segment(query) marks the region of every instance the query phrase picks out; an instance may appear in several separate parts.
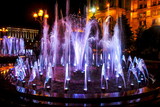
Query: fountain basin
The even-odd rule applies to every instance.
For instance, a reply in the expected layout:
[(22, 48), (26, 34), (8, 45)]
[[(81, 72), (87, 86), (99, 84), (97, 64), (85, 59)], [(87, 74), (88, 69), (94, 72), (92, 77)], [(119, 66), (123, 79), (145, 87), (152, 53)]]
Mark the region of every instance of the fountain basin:
[(116, 92), (110, 93), (97, 93), (87, 94), (89, 93), (83, 94), (78, 94), (58, 93), (55, 92), (52, 94), (50, 90), (37, 91), (32, 89), (28, 89), (20, 86), (13, 85), (9, 83), (5, 80), (1, 80), (1, 87), (4, 87), (0, 89), (3, 93), (5, 97), (12, 101), (12, 105), (17, 104), (21, 105), (25, 105), (32, 106), (30, 105), (37, 106), (47, 105), (66, 106), (103, 106), (122, 105), (127, 105), (149, 104), (147, 103), (152, 104), (151, 102), (158, 97), (159, 92), (160, 88), (158, 87), (152, 87), (150, 86), (131, 90), (127, 91)]
[[(87, 80), (87, 84), (86, 82), (84, 78), (85, 78), (85, 73), (81, 71), (76, 71), (75, 73), (75, 69), (74, 67), (69, 70), (71, 70), (70, 75), (70, 80), (68, 80), (67, 87), (68, 87), (67, 92), (69, 94), (83, 94), (87, 93), (90, 94), (112, 92), (126, 91), (143, 87), (148, 86), (151, 80), (149, 78), (147, 79), (141, 74), (139, 72), (138, 79), (131, 73), (127, 73), (129, 72), (125, 71), (124, 74), (126, 84), (124, 86), (124, 81), (122, 77), (116, 77), (116, 75), (111, 75), (110, 73), (110, 78), (107, 79), (109, 80), (105, 80), (101, 81), (101, 69), (102, 68), (93, 66), (88, 69), (89, 70), (89, 74), (88, 77), (91, 78)], [(64, 77), (65, 71), (63, 66), (57, 66), (57, 67), (52, 69), (54, 74), (53, 78), (47, 78), (48, 79), (46, 83), (46, 77), (45, 71), (43, 71), (44, 73), (37, 75), (36, 73), (36, 76), (33, 81), (30, 81), (30, 78), (33, 76), (27, 75), (23, 80), (19, 80), (21, 79), (15, 75), (15, 68), (10, 69), (8, 72), (7, 74), (6, 72), (5, 78), (10, 81), (10, 83), (16, 86), (25, 87), (23, 88), (29, 89), (33, 89), (33, 84), (37, 85), (36, 86), (36, 89), (34, 86), (34, 90), (39, 91), (47, 90), (47, 87), (50, 87), (52, 93), (58, 92), (56, 93), (66, 93), (66, 91), (64, 87), (65, 82), (65, 78)], [(86, 93), (86, 91), (84, 91), (84, 87), (86, 83), (88, 88)], [(101, 84), (105, 84), (103, 88)]]
[[(150, 102), (158, 98), (159, 92), (159, 85), (149, 82), (146, 83), (148, 84), (137, 84), (137, 82), (133, 83), (133, 82), (129, 84), (127, 89), (123, 87), (119, 88), (119, 85), (113, 85), (114, 80), (111, 80), (111, 82), (112, 86), (106, 90), (101, 90), (100, 85), (92, 84), (92, 82), (88, 82), (88, 87), (89, 87), (87, 92), (83, 91), (83, 86), (84, 86), (83, 82), (70, 82), (70, 87), (68, 91), (65, 91), (63, 87), (64, 82), (60, 81), (52, 80), (52, 87), (51, 84), (46, 84), (46, 88), (43, 87), (43, 84), (40, 84), (40, 81), (34, 81), (28, 84), (27, 81), (14, 81), (6, 77), (7, 75), (3, 71), (2, 69), (1, 71), (0, 80), (0, 84), (2, 88), (0, 89), (2, 93), (5, 97), (3, 97), (7, 99), (13, 100), (12, 103), (20, 104), (25, 105), (23, 104), (34, 105), (45, 105), (76, 106), (86, 106), (84, 105), (91, 106), (95, 106), (126, 105), (134, 105), (143, 103), (146, 104), (145, 102), (149, 103)], [(83, 77), (84, 73), (82, 73), (78, 71), (79, 72), (73, 72), (73, 75), (77, 75), (74, 73), (77, 73), (83, 81)], [(13, 70), (13, 66), (12, 68), (6, 67), (5, 71), (10, 71), (10, 69)], [(90, 69), (94, 70), (91, 72), (94, 72), (98, 73), (98, 72), (94, 67)], [(59, 69), (63, 69), (60, 66)], [(98, 80), (96, 84), (99, 84)], [(76, 85), (76, 89), (74, 89), (75, 87)], [(73, 77), (77, 78), (76, 76)], [(78, 74), (80, 73), (81, 75)]]

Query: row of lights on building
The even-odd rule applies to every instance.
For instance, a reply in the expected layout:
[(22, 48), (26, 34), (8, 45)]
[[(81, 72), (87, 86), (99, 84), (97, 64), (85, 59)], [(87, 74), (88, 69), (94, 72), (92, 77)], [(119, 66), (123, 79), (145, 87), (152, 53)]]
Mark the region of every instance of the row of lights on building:
[(0, 32), (8, 32), (8, 29), (4, 28), (2, 28), (1, 27)]

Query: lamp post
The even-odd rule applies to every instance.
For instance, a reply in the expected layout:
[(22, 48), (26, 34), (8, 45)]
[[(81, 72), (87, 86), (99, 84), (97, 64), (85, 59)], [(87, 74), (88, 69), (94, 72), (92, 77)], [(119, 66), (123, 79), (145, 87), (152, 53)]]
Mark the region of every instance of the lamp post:
[(109, 17), (109, 13), (110, 3), (108, 3), (106, 4), (108, 15)]
[(39, 41), (41, 39), (42, 35), (43, 25), (45, 22), (45, 20), (46, 22), (49, 17), (48, 13), (47, 15), (47, 10), (43, 10), (41, 9), (37, 12), (33, 13), (33, 17), (36, 19), (34, 20), (40, 23), (40, 36)]
[(95, 19), (96, 17), (95, 18), (96, 8), (94, 7), (92, 7), (91, 11), (93, 15), (92, 15), (91, 19)]
[(35, 12), (33, 15), (33, 16), (35, 19), (35, 21), (38, 21), (42, 26), (43, 24), (44, 19), (48, 19), (49, 17), (48, 13), (47, 15), (47, 10), (43, 10), (41, 9), (37, 12), (39, 13)]
[(39, 22), (40, 26), (40, 29), (38, 39), (37, 37), (38, 42), (34, 42), (37, 43), (33, 45), (36, 47), (37, 47), (39, 48), (34, 48), (34, 50), (36, 54), (36, 56), (39, 56), (40, 52), (40, 43), (43, 33), (43, 27), (47, 22), (48, 17), (49, 19), (49, 15), (47, 14), (47, 10), (43, 10), (41, 9), (37, 12), (33, 13), (33, 18), (34, 16), (35, 21)]

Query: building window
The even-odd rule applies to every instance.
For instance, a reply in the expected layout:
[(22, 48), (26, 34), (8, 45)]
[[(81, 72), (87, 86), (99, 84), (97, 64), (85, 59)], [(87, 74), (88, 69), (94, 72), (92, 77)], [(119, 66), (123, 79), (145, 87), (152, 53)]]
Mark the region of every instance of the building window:
[(152, 25), (156, 24), (155, 23), (155, 19), (152, 20)]
[(160, 15), (160, 10), (159, 8), (157, 14)]
[(139, 18), (143, 18), (146, 17), (146, 12), (141, 13), (139, 14)]
[(110, 2), (110, 7), (115, 7), (115, 1), (113, 0), (108, 0), (109, 4)]
[(160, 5), (160, 0), (158, 0), (158, 5)]
[(139, 25), (142, 26), (146, 26), (146, 20), (143, 20), (139, 22)]
[(146, 8), (147, 8), (147, 2), (143, 2), (139, 3), (139, 9)]
[(142, 9), (143, 7), (143, 5), (141, 3), (139, 6), (139, 9)]
[(121, 8), (125, 7), (123, 5), (123, 1), (121, 0), (119, 0), (118, 3), (119, 7)]
[(153, 10), (152, 12), (152, 16), (156, 16), (156, 10)]
[(155, 6), (156, 6), (157, 2), (157, 0), (152, 0), (152, 5)]
[(140, 20), (139, 25), (142, 26), (142, 21), (141, 22)]

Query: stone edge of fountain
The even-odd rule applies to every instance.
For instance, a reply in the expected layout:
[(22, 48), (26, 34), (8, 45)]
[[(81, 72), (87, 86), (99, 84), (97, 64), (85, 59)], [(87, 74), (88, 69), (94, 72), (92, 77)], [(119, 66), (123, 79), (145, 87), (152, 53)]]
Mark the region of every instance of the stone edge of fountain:
[[(71, 94), (63, 93), (65, 94), (59, 93), (52, 93), (52, 95), (51, 96), (45, 95), (39, 95), (38, 93), (32, 94), (31, 93), (36, 90), (30, 89), (27, 93), (23, 93), (18, 91), (16, 86), (1, 78), (1, 81), (0, 81), (3, 88), (1, 88), (2, 91), (0, 92), (5, 92), (10, 95), (12, 95), (12, 97), (17, 96), (22, 99), (26, 102), (29, 100), (25, 100), (23, 99), (28, 99), (34, 103), (38, 103), (31, 100), (39, 101), (43, 101), (43, 102), (47, 101), (55, 103), (71, 103), (80, 104), (85, 103), (89, 104), (94, 103), (104, 103), (111, 102), (109, 103), (116, 102), (129, 101), (128, 104), (138, 102), (140, 102), (144, 100), (143, 98), (148, 98), (151, 100), (157, 97), (159, 93), (160, 89), (160, 87), (158, 86), (154, 87), (150, 86), (150, 87), (148, 86), (140, 88), (127, 91), (116, 92), (108, 93), (98, 93), (92, 94), (88, 93), (84, 94)], [(26, 90), (28, 89), (24, 88), (22, 89)], [(149, 98), (149, 96), (152, 96), (152, 98)], [(47, 91), (46, 91), (43, 93), (47, 93)], [(136, 100), (139, 99), (141, 100)], [(153, 83), (152, 85), (154, 85)]]
[[(13, 86), (18, 93), (19, 93), (31, 95), (39, 97), (58, 98), (68, 98), (83, 99), (98, 98), (104, 99), (109, 98), (125, 97), (133, 96), (138, 95), (144, 94), (150, 92), (156, 91), (159, 90), (160, 92), (160, 87), (158, 86), (154, 87), (150, 86), (147, 86), (139, 88), (126, 91), (112, 92), (96, 93), (92, 94), (94, 93), (88, 93), (86, 92), (85, 94), (81, 93), (69, 94), (71, 93), (60, 93), (52, 92), (52, 95), (51, 96), (47, 96), (47, 94), (45, 95), (46, 94), (42, 95), (38, 95), (38, 93), (31, 94), (31, 92), (35, 91), (37, 91), (33, 89), (29, 89), (19, 86), (18, 87), (24, 88), (22, 89), (26, 90), (30, 90), (26, 92), (28, 93), (24, 92), (19, 92), (16, 88), (17, 87), (18, 86), (14, 85), (10, 83), (7, 84), (10, 85), (12, 88)], [(50, 92), (46, 90), (45, 92), (44, 90), (44, 93), (48, 93)], [(74, 97), (78, 95), (79, 95), (79, 97)], [(152, 85), (154, 85), (153, 83)]]
[[(147, 87), (143, 87), (143, 88), (132, 90), (124, 92), (118, 92), (108, 93), (92, 94), (67, 94), (53, 93), (54, 96), (50, 97), (51, 96), (44, 96), (29, 94), (28, 93), (14, 92), (15, 95), (20, 95), (18, 96), (24, 99), (27, 99), (39, 101), (59, 102), (60, 103), (74, 103), (78, 104), (85, 103), (101, 103), (114, 102), (129, 101), (128, 103), (132, 103), (130, 102), (131, 101), (135, 100), (135, 102), (142, 102), (141, 101), (141, 98), (143, 101), (143, 98), (147, 98), (149, 96), (153, 96), (153, 98), (149, 100), (151, 100), (157, 97), (160, 90), (160, 87), (154, 88), (154, 89)], [(136, 101), (138, 99), (140, 99), (140, 100)], [(142, 92), (140, 91), (143, 90)], [(77, 96), (79, 97), (74, 97)], [(33, 103), (35, 103), (34, 101)], [(134, 92), (136, 93), (133, 93)]]

